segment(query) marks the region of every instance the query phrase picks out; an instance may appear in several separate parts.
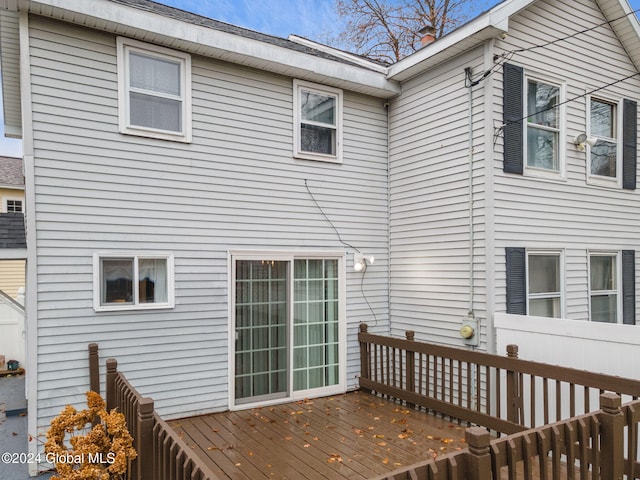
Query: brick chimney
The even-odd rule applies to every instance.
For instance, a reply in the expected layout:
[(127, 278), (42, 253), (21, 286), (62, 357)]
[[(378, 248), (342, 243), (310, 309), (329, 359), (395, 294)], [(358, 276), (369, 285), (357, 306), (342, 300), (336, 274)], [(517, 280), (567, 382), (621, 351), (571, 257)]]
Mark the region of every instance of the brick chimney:
[(435, 41), (436, 39), (435, 35), (437, 30), (432, 26), (425, 26), (417, 32), (421, 35), (420, 39), (421, 47), (423, 47)]

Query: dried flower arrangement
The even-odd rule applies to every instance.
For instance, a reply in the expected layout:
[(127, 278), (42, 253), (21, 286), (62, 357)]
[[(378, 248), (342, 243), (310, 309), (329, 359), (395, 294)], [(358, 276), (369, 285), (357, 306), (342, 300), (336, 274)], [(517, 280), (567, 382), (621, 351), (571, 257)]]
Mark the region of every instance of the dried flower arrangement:
[[(107, 413), (105, 402), (98, 393), (90, 391), (86, 393), (88, 409), (78, 411), (68, 404), (60, 415), (52, 420), (47, 435), (45, 450), (47, 460), (55, 465), (58, 476), (54, 476), (51, 480), (111, 480), (123, 478), (127, 471), (131, 461), (138, 455), (133, 447), (133, 440), (128, 430), (123, 414), (113, 410)], [(99, 422), (92, 426), (92, 422), (98, 418)], [(71, 448), (66, 447), (69, 443)], [(67, 444), (67, 433), (69, 436)]]

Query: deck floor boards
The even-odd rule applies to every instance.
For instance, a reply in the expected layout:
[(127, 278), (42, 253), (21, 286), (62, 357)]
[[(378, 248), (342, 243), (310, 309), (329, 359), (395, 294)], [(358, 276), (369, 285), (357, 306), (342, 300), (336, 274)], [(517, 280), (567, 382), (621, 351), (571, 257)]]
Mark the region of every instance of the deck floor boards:
[(245, 480), (272, 479), (318, 480), (333, 479), (363, 479), (370, 478), (443, 454), (450, 453), (465, 447), (463, 426), (364, 392), (352, 392), (346, 394), (265, 407), (186, 418), (168, 422), (171, 427), (181, 436), (221, 479)]

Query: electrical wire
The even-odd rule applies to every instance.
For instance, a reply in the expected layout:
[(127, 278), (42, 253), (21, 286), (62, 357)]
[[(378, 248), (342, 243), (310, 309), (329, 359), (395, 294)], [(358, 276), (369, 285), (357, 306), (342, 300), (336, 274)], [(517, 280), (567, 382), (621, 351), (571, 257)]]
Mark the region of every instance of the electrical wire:
[(316, 206), (326, 220), (331, 226), (335, 232), (339, 241), (344, 245), (355, 250), (359, 253), (361, 253), (359, 249), (344, 241), (341, 236), (339, 232), (333, 223), (325, 213), (315, 198), (313, 194), (308, 185), (308, 180), (304, 178), (304, 183), (308, 193)]
[[(315, 198), (308, 184), (308, 180), (304, 178), (304, 182), (306, 189), (314, 203), (325, 219), (331, 226), (335, 232), (339, 241), (344, 245), (355, 250), (359, 253), (362, 253), (359, 249), (344, 241), (341, 236), (337, 228), (326, 214)], [(360, 288), (362, 296), (366, 303), (374, 319), (374, 327), (377, 327), (378, 320), (374, 310), (367, 297), (364, 290), (364, 271), (361, 277)]]
[(500, 67), (505, 63), (511, 60), (516, 54), (547, 47), (554, 44), (570, 39), (597, 29), (605, 25), (610, 25), (617, 21), (640, 12), (640, 8), (615, 19), (606, 21), (592, 27), (567, 35), (567, 36), (556, 39), (540, 44), (534, 45), (530, 47), (512, 50), (505, 52), (500, 55), (501, 60), (497, 63), (491, 69), (484, 72), (478, 80), (472, 81), (471, 78), (465, 78), (465, 87), (470, 88), (477, 85), (490, 76), (497, 72)]
[(633, 15), (640, 11), (640, 8), (624, 15), (616, 18), (612, 20), (608, 20), (604, 22), (594, 26), (568, 35), (564, 37), (560, 38), (541, 44), (535, 45), (531, 47), (513, 50), (511, 52), (515, 53), (519, 53), (529, 51), (540, 48), (543, 48), (556, 43), (570, 39), (582, 34), (587, 33), (601, 27), (605, 25), (611, 25), (612, 23), (625, 18), (631, 15)]

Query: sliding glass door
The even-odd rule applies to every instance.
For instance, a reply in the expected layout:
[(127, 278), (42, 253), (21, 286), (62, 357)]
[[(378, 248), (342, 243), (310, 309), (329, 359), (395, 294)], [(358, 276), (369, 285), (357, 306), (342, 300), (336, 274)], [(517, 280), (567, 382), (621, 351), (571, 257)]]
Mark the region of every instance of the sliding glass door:
[(300, 395), (331, 393), (342, 389), (341, 368), (343, 327), (340, 270), (340, 258), (299, 258), (293, 257), (272, 259), (233, 257), (234, 319), (234, 404), (267, 402), (285, 398), (295, 398)]

